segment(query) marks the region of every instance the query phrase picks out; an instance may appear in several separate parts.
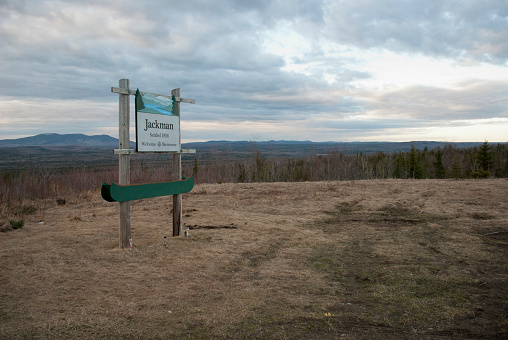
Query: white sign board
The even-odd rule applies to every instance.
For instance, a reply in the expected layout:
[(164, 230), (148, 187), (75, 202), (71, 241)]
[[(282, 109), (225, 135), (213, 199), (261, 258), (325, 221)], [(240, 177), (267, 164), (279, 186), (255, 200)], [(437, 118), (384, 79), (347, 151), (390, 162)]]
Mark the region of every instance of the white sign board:
[(173, 112), (174, 106), (174, 97), (171, 97), (149, 93), (142, 93), (137, 90), (136, 93), (136, 152), (180, 152), (180, 118), (178, 112)]
[(180, 127), (179, 116), (161, 114), (157, 114), (141, 112), (137, 112), (136, 119), (136, 152), (180, 152)]

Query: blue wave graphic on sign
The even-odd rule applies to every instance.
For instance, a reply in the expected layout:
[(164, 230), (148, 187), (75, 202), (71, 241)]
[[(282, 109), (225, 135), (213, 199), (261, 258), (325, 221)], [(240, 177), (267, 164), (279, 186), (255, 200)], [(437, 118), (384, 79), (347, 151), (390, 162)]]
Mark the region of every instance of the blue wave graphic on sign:
[(173, 113), (174, 99), (170, 99), (165, 97), (152, 95), (154, 94), (147, 93), (143, 95), (139, 91), (139, 89), (137, 89), (135, 98), (136, 108), (136, 112), (141, 112), (159, 114), (169, 115), (176, 116)]

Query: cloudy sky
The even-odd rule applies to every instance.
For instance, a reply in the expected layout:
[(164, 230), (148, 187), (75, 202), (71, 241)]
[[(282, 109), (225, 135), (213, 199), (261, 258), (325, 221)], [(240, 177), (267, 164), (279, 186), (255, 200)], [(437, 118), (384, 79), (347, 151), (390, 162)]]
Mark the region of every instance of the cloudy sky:
[(419, 140), (508, 142), (508, 0), (208, 0), (139, 0), (0, 0), (0, 139), (18, 138), (43, 133), (63, 133), (106, 134), (118, 138), (118, 95), (110, 92), (122, 78), (129, 78), (131, 89), (170, 95), (172, 88), (181, 88), (181, 97), (196, 99), (196, 104), (181, 104), (182, 141), (230, 140), (393, 141), (414, 141)]

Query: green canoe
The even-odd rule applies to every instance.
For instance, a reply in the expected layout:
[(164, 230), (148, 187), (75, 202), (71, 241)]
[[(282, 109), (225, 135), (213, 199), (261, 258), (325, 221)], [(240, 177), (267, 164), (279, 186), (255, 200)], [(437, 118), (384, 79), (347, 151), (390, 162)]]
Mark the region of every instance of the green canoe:
[(107, 202), (122, 202), (141, 199), (163, 196), (179, 194), (190, 192), (194, 185), (194, 180), (192, 176), (190, 178), (181, 180), (149, 183), (142, 184), (120, 185), (114, 183), (110, 184), (104, 183), (101, 188), (101, 195)]

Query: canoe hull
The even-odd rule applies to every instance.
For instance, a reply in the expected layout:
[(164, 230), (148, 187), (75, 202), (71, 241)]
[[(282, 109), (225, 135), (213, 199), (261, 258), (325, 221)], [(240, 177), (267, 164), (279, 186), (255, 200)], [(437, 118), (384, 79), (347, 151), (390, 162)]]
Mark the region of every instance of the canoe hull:
[(126, 185), (119, 185), (115, 183), (110, 184), (104, 183), (101, 188), (101, 195), (103, 199), (109, 202), (124, 202), (134, 200), (156, 197), (180, 194), (186, 193), (191, 191), (194, 185), (194, 181), (193, 176), (189, 178), (178, 181), (170, 181), (140, 184)]

